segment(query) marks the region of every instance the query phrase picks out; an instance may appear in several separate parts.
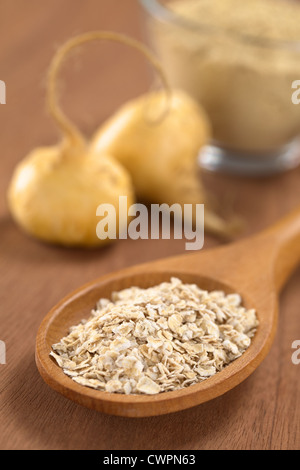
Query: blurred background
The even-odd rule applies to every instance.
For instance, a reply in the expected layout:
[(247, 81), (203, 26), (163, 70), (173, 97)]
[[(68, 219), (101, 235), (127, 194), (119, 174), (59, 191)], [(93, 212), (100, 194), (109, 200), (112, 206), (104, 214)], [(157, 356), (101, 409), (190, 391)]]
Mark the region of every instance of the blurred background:
[[(270, 354), (258, 370), (245, 382), (225, 396), (197, 408), (169, 416), (133, 421), (101, 415), (68, 402), (47, 387), (39, 376), (34, 363), (34, 345), (37, 328), (47, 311), (71, 290), (92, 279), (115, 269), (158, 258), (184, 253), (185, 240), (121, 240), (107, 248), (87, 252), (80, 249), (65, 249), (44, 244), (25, 235), (12, 220), (7, 207), (6, 193), (15, 165), (36, 146), (57, 144), (61, 136), (45, 107), (46, 74), (50, 61), (58, 47), (71, 36), (92, 30), (111, 30), (124, 33), (145, 42), (147, 37), (144, 14), (138, 0), (27, 0), (0, 0), (0, 79), (6, 82), (8, 104), (0, 106), (0, 296), (1, 300), (0, 323), (0, 337), (7, 345), (7, 364), (0, 369), (1, 417), (0, 448), (133, 449), (191, 449), (296, 448), (300, 446), (299, 425), (299, 372), (290, 359), (292, 341), (300, 338), (299, 293), (300, 271), (295, 274), (282, 294), (279, 331)], [(148, 65), (140, 54), (121, 45), (93, 43), (82, 48), (70, 58), (61, 76), (61, 102), (64, 110), (88, 137), (99, 125), (124, 102), (147, 91), (152, 84), (152, 75)], [(223, 210), (239, 215), (245, 221), (245, 229), (236, 238), (256, 233), (299, 205), (300, 197), (300, 166), (280, 174), (262, 177), (239, 176), (203, 171), (202, 175), (204, 183)], [(204, 249), (223, 243), (217, 237), (206, 234)], [(225, 430), (230, 421), (231, 434)]]

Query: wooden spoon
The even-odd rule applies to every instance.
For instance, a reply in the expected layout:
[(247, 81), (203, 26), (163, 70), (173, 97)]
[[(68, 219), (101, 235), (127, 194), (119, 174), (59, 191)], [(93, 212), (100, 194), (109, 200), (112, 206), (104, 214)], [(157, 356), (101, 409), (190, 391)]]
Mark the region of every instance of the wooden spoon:
[[(102, 277), (85, 285), (69, 295), (51, 310), (41, 323), (36, 340), (36, 361), (40, 374), (48, 385), (68, 398), (84, 406), (107, 413), (121, 416), (136, 417), (159, 415), (189, 408), (212, 399), (225, 393), (240, 383), (252, 373), (265, 357), (270, 348), (276, 330), (278, 305), (278, 294), (286, 281), (300, 260), (300, 208), (269, 229), (243, 240), (216, 248), (169, 258), (134, 266)], [(245, 307), (256, 309), (259, 321), (259, 326), (250, 346), (242, 355), (220, 372), (200, 383), (180, 390), (152, 395), (127, 395), (98, 391), (78, 384), (68, 377), (50, 356), (51, 346), (67, 334), (70, 326), (78, 324), (83, 318), (88, 318), (98, 299), (102, 297), (110, 297), (111, 293), (131, 286), (148, 287), (170, 280), (171, 276), (179, 277), (183, 282), (194, 283), (207, 290), (222, 289), (226, 292), (237, 292), (241, 294)]]

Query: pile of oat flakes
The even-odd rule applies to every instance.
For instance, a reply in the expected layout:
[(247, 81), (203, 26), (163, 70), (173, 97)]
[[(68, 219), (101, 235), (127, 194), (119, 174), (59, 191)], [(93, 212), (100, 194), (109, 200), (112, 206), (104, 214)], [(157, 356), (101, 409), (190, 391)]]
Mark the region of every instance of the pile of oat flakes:
[(133, 287), (112, 294), (112, 300), (100, 299), (90, 319), (71, 328), (68, 335), (52, 346), (53, 350), (50, 354), (67, 375), (79, 384), (103, 391), (130, 394), (153, 394), (180, 389), (195, 384), (212, 376), (241, 355), (249, 346), (258, 325), (256, 313), (254, 309), (246, 310), (241, 304), (241, 297), (237, 294), (226, 295), (223, 291), (202, 291), (196, 284), (185, 284), (177, 278), (173, 278), (168, 282), (164, 282), (157, 286), (145, 289)]

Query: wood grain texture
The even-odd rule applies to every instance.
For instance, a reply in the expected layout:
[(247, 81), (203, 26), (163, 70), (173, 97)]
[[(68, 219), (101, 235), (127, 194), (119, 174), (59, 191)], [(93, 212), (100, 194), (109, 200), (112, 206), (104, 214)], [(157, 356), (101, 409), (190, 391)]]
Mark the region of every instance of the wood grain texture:
[[(124, 240), (102, 250), (67, 250), (42, 244), (25, 236), (13, 223), (8, 213), (5, 196), (14, 165), (37, 145), (55, 143), (59, 137), (54, 125), (45, 111), (44, 98), (45, 72), (57, 45), (72, 35), (93, 29), (110, 29), (131, 34), (137, 38), (143, 37), (138, 6), (136, 0), (71, 0), (44, 2), (37, 0), (0, 0), (0, 78), (7, 84), (7, 104), (0, 107), (0, 137), (1, 141), (0, 202), (0, 339), (6, 342), (8, 364), (0, 366), (0, 449), (7, 449), (293, 449), (300, 449), (300, 368), (291, 362), (292, 342), (300, 337), (300, 270), (296, 272), (286, 286), (281, 297), (278, 330), (270, 352), (258, 369), (244, 382), (223, 396), (188, 410), (158, 417), (132, 419), (109, 416), (76, 405), (49, 388), (40, 377), (34, 362), (35, 338), (39, 324), (45, 315), (60, 299), (79, 286), (111, 271), (143, 262), (184, 253), (184, 240)], [(135, 53), (113, 46), (91, 47), (71, 61), (63, 76), (63, 105), (84, 132), (89, 133), (123, 101), (144, 91), (150, 83), (147, 65)], [(241, 236), (252, 234), (266, 227), (297, 206), (300, 200), (300, 168), (282, 175), (270, 178), (253, 179), (204, 175), (206, 186), (248, 221), (245, 231)], [(206, 236), (204, 249), (218, 245), (219, 240)]]

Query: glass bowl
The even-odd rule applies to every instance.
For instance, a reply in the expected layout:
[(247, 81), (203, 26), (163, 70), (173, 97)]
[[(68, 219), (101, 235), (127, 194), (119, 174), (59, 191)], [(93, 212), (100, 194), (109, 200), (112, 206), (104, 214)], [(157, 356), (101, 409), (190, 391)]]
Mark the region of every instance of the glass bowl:
[[(140, 0), (144, 10), (147, 35), (152, 46), (161, 60), (171, 85), (185, 90), (195, 98), (206, 110), (212, 125), (212, 140), (199, 154), (200, 166), (210, 170), (250, 175), (268, 175), (281, 172), (296, 167), (300, 162), (300, 106), (295, 99), (297, 81), (300, 77), (300, 26), (299, 30), (299, 40), (284, 40), (225, 30), (224, 28), (185, 17), (171, 10), (170, 3), (175, 1)], [(293, 0), (273, 0), (286, 2)]]

